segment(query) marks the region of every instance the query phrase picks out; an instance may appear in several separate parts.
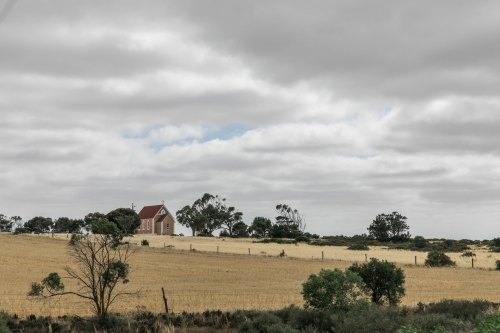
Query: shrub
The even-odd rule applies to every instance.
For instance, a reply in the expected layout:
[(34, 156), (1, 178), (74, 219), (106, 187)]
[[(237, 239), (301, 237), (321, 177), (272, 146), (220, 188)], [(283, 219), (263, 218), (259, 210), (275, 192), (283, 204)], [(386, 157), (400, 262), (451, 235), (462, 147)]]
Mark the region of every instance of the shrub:
[(478, 327), (474, 330), (473, 329), (472, 333), (495, 333), (500, 332), (500, 314), (496, 312), (496, 314), (491, 315), (479, 323)]
[(332, 331), (337, 332), (344, 332), (349, 333), (353, 332), (360, 333), (389, 332), (395, 332), (406, 323), (406, 319), (401, 315), (400, 310), (396, 307), (382, 307), (374, 304), (367, 310), (356, 310), (346, 313), (344, 319), (339, 316), (339, 320), (335, 324), (339, 326)]
[(375, 258), (370, 258), (370, 261), (361, 265), (355, 263), (347, 269), (360, 275), (365, 285), (365, 291), (371, 295), (372, 302), (379, 304), (387, 302), (390, 304), (397, 304), (405, 294), (405, 290), (404, 285), (405, 281), (405, 277), (402, 269), (396, 267), (394, 263), (389, 262), (385, 260), (381, 261)]
[(417, 315), (409, 317), (409, 323), (411, 327), (418, 329), (418, 332), (449, 332), (450, 330), (453, 332), (461, 332), (468, 331), (471, 325), (470, 323), (466, 323), (458, 319), (452, 318), (444, 314), (431, 313), (424, 315)]
[(444, 252), (435, 250), (429, 252), (426, 260), (425, 261), (425, 266), (434, 267), (455, 266), (456, 266), (456, 262), (452, 261), (449, 256), (447, 256)]
[(303, 289), (301, 293), (305, 302), (305, 308), (344, 310), (348, 310), (354, 306), (361, 299), (362, 293), (361, 291), (365, 286), (361, 277), (352, 271), (347, 270), (344, 272), (339, 269), (329, 270), (322, 269), (318, 275), (311, 274), (306, 282), (302, 284)]
[(464, 300), (444, 300), (434, 303), (430, 303), (427, 307), (427, 313), (444, 314), (457, 319), (466, 320), (474, 320), (484, 314), (485, 314), (488, 309), (493, 306), (493, 303), (483, 300), (476, 300), (472, 301)]
[(309, 243), (310, 241), (310, 239), (306, 236), (304, 235), (302, 235), (295, 238), (296, 243), (297, 242), (304, 242)]
[(283, 323), (280, 318), (272, 314), (268, 313), (264, 313), (252, 321), (247, 321), (243, 323), (240, 327), (238, 331), (240, 333), (298, 333), (298, 331)]
[(476, 254), (474, 252), (470, 251), (465, 251), (465, 253), (464, 251), (460, 257), (476, 257)]
[(7, 325), (7, 321), (8, 322), (10, 318), (8, 314), (2, 311), (0, 311), (0, 333), (9, 333), (11, 332)]
[(414, 245), (415, 247), (421, 249), (426, 247), (430, 244), (429, 243), (423, 236), (415, 236), (414, 241), (413, 239)]
[(500, 271), (500, 260), (496, 260), (495, 265), (496, 263), (496, 268), (495, 269)]
[(369, 249), (369, 248), (366, 244), (360, 243), (356, 243), (358, 244), (352, 244), (346, 249), (351, 250), (361, 250), (368, 251)]
[(147, 239), (143, 239), (141, 242), (141, 246), (149, 246), (149, 241)]

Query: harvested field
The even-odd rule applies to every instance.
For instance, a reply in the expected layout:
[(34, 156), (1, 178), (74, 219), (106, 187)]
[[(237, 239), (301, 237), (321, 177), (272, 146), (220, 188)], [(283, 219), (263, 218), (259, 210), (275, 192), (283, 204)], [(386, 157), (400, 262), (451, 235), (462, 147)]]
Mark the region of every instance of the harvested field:
[[(116, 304), (112, 311), (127, 312), (142, 309), (158, 312), (163, 310), (161, 287), (165, 288), (170, 307), (175, 311), (202, 311), (208, 309), (232, 310), (240, 308), (253, 308), (260, 309), (279, 308), (291, 304), (302, 305), (301, 285), (311, 273), (316, 273), (322, 268), (346, 268), (354, 261), (364, 261), (365, 252), (351, 251), (336, 247), (315, 247), (304, 245), (254, 244), (250, 240), (216, 239), (181, 237), (140, 236), (130, 239), (130, 243), (138, 243), (143, 239), (148, 239), (151, 247), (138, 247), (138, 251), (131, 261), (132, 271), (127, 288), (133, 289), (144, 288), (143, 297), (124, 300)], [(21, 316), (34, 315), (91, 314), (91, 309), (86, 303), (74, 298), (66, 298), (48, 303), (32, 302), (25, 296), (32, 282), (39, 281), (51, 272), (57, 271), (63, 276), (63, 265), (71, 265), (66, 254), (67, 235), (56, 235), (56, 239), (46, 236), (0, 234), (0, 308)], [(367, 252), (368, 256), (391, 261), (398, 263), (405, 270), (407, 295), (402, 302), (412, 305), (420, 301), (425, 302), (437, 301), (444, 298), (500, 300), (500, 272), (487, 269), (470, 269), (470, 259), (458, 258), (459, 254), (449, 254), (462, 267), (454, 268), (428, 268), (412, 265), (415, 255), (422, 264), (426, 254), (382, 249), (374, 249)], [(498, 255), (477, 250), (476, 267), (493, 267)], [(283, 248), (289, 257), (283, 258), (276, 257)], [(174, 247), (163, 249), (163, 243)], [(322, 250), (326, 260), (320, 260)], [(190, 244), (196, 250), (189, 252)], [(65, 280), (66, 285), (70, 288), (72, 284)], [(219, 255), (215, 252), (219, 245)], [(247, 255), (250, 247), (252, 255)]]

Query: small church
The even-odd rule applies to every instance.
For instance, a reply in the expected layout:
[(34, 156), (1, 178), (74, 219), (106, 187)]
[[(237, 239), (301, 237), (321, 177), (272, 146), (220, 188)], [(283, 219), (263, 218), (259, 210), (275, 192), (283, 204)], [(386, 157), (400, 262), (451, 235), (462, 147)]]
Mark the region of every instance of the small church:
[(138, 214), (141, 221), (141, 224), (137, 230), (137, 234), (165, 235), (174, 235), (174, 228), (175, 220), (173, 216), (165, 206), (164, 203), (160, 205), (148, 206), (144, 206)]

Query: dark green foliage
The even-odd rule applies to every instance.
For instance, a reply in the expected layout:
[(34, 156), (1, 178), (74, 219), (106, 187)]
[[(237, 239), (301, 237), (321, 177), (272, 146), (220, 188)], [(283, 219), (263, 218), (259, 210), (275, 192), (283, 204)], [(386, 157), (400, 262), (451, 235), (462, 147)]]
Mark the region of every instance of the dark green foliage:
[(12, 231), (13, 222), (12, 219), (8, 219), (5, 215), (1, 214), (0, 215), (0, 232), (8, 232)]
[(300, 332), (283, 323), (281, 319), (273, 314), (268, 313), (264, 313), (258, 317), (254, 320), (245, 322), (241, 325), (238, 331), (240, 333), (297, 333)]
[(66, 217), (61, 217), (57, 219), (56, 219), (54, 223), (54, 227), (53, 231), (56, 233), (77, 233), (81, 231), (81, 228), (85, 227), (84, 226), (84, 220), (80, 219), (70, 219)]
[(496, 260), (495, 265), (496, 265), (495, 269), (500, 271), (500, 260)]
[(84, 229), (87, 231), (91, 231), (92, 226), (93, 222), (98, 221), (96, 220), (106, 219), (106, 215), (98, 212), (94, 212), (96, 213), (91, 213), (87, 214), (84, 218)]
[(0, 333), (11, 333), (11, 332), (7, 324), (11, 318), (10, 317), (8, 314), (2, 311), (0, 311)]
[(478, 326), (472, 333), (496, 333), (500, 332), (500, 314), (496, 313), (487, 317), (482, 321), (480, 322)]
[(232, 236), (245, 238), (250, 236), (248, 232), (248, 226), (242, 221), (241, 221), (234, 223), (234, 225), (232, 227)]
[[(419, 333), (424, 332), (459, 332), (468, 331), (467, 329), (473, 325), (471, 323), (467, 323), (461, 320), (453, 318), (445, 314), (430, 313), (432, 314), (419, 315), (415, 315), (410, 317), (408, 321), (410, 326), (414, 328), (415, 331)], [(403, 332), (412, 332), (409, 330), (407, 331), (400, 331)]]
[(353, 332), (360, 333), (389, 332), (395, 332), (406, 323), (406, 318), (401, 315), (401, 311), (396, 307), (381, 307), (374, 304), (368, 310), (362, 309), (349, 312), (343, 319), (340, 315), (336, 323), (335, 332), (349, 333)]
[(476, 254), (474, 252), (470, 251), (464, 251), (461, 256), (462, 257), (476, 257)]
[(405, 276), (402, 269), (396, 267), (394, 263), (389, 262), (385, 260), (381, 261), (375, 258), (370, 258), (370, 262), (361, 264), (355, 263), (350, 267), (348, 269), (360, 276), (365, 284), (365, 290), (371, 296), (371, 300), (373, 303), (382, 304), (386, 303), (394, 305), (399, 303), (400, 299), (405, 295), (405, 290), (404, 286), (405, 280)]
[(369, 250), (369, 248), (366, 244), (360, 243), (354, 243), (356, 244), (352, 244), (346, 249), (350, 250), (367, 251)]
[(451, 258), (444, 253), (445, 252), (435, 250), (430, 252), (429, 252), (426, 260), (425, 261), (425, 266), (434, 267), (456, 266), (456, 263), (450, 259)]
[(43, 216), (37, 216), (25, 223), (24, 228), (28, 230), (29, 232), (42, 233), (50, 232), (53, 226), (53, 222), (51, 218), (41, 217)]
[(270, 233), (269, 233), (272, 238), (283, 238), (294, 239), (302, 234), (301, 233), (295, 226), (296, 225), (280, 224), (277, 223), (272, 226)]
[(403, 216), (397, 212), (393, 212), (389, 214), (379, 214), (368, 228), (369, 236), (381, 242), (388, 242), (390, 241), (396, 243), (405, 242), (409, 240), (411, 236), (409, 232), (409, 227), (406, 221), (407, 217)]
[(297, 243), (302, 242), (308, 243), (310, 242), (310, 238), (306, 237), (308, 236), (303, 235), (301, 236), (299, 236), (295, 238), (295, 240)]
[(361, 277), (352, 271), (347, 270), (344, 272), (339, 269), (329, 270), (322, 269), (318, 275), (311, 274), (306, 282), (302, 284), (303, 289), (301, 293), (305, 302), (305, 308), (324, 309), (342, 310), (347, 311), (356, 305), (362, 298), (362, 291), (365, 286)]
[(248, 230), (253, 235), (263, 237), (269, 236), (272, 227), (272, 223), (270, 219), (263, 217), (255, 217), (251, 225)]
[(149, 246), (149, 241), (147, 239), (143, 239), (141, 242), (141, 246)]
[(428, 304), (426, 308), (426, 312), (429, 313), (445, 314), (453, 318), (457, 319), (473, 321), (485, 314), (488, 309), (493, 306), (493, 303), (487, 301), (481, 300), (468, 301), (466, 300), (442, 300), (442, 301)]
[(414, 245), (416, 248), (421, 249), (426, 247), (430, 244), (429, 243), (423, 236), (415, 236), (413, 240)]
[(119, 208), (109, 212), (106, 216), (107, 220), (115, 224), (118, 228), (120, 230), (125, 234), (134, 234), (141, 224), (141, 221), (138, 215), (133, 209), (129, 208)]

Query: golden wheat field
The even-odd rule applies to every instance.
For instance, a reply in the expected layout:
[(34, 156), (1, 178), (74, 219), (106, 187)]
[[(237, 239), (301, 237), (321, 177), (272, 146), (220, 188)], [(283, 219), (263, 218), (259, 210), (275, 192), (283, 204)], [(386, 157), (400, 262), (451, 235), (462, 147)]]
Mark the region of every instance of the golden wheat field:
[[(278, 308), (292, 304), (302, 305), (301, 285), (311, 273), (317, 273), (321, 269), (346, 268), (356, 261), (361, 262), (365, 260), (365, 252), (351, 251), (338, 247), (316, 247), (303, 244), (297, 245), (259, 244), (247, 239), (228, 239), (155, 236), (137, 236), (127, 240), (136, 245), (143, 239), (148, 239), (150, 247), (137, 247), (138, 251), (130, 262), (132, 269), (131, 282), (125, 286), (131, 290), (142, 288), (142, 294), (139, 298), (124, 299), (116, 303), (112, 310), (116, 312), (131, 312), (139, 309), (159, 312), (163, 310), (161, 287), (165, 288), (170, 308), (176, 311), (203, 311), (207, 309), (233, 310), (238, 309), (265, 309)], [(51, 272), (58, 272), (64, 277), (62, 267), (72, 264), (66, 253), (68, 239), (63, 235), (49, 236), (0, 234), (0, 309), (23, 316), (31, 314), (40, 315), (91, 314), (90, 305), (76, 298), (65, 298), (43, 303), (26, 298), (31, 282), (39, 281)], [(368, 258), (374, 257), (395, 262), (405, 270), (407, 296), (403, 300), (404, 304), (413, 305), (420, 301), (425, 302), (437, 301), (444, 298), (500, 300), (500, 272), (490, 269), (500, 257), (482, 250), (476, 250), (475, 269), (470, 268), (470, 259), (459, 258), (459, 254), (449, 254), (458, 263), (458, 268), (428, 268), (421, 266), (425, 258), (424, 253), (373, 248), (366, 253)], [(284, 259), (277, 256), (282, 250), (288, 255)], [(67, 288), (75, 287), (70, 281), (64, 280)], [(417, 267), (413, 264), (417, 255)]]

